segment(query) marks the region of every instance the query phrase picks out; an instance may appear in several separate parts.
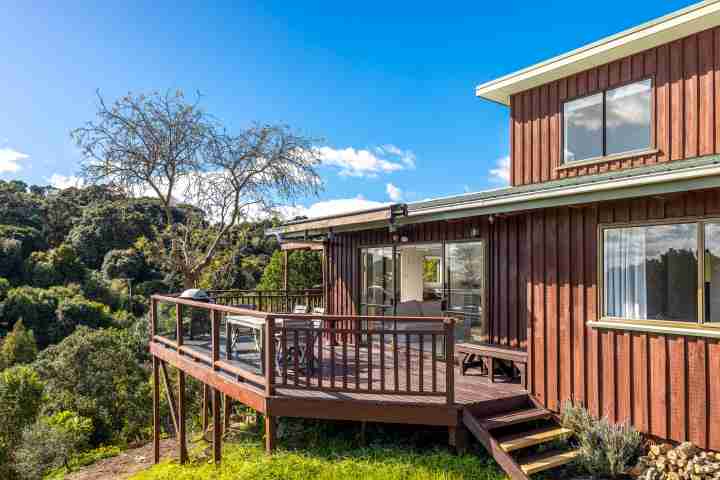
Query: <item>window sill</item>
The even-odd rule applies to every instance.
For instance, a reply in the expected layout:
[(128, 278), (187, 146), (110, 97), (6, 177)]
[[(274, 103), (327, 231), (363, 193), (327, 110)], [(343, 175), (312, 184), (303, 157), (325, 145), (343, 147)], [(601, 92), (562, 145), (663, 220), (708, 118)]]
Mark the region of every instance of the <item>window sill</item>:
[(648, 333), (681, 336), (688, 336), (720, 339), (720, 328), (694, 324), (683, 325), (676, 322), (641, 322), (612, 320), (588, 321), (587, 326), (595, 329), (608, 330), (621, 330)]
[(556, 166), (556, 171), (560, 171), (575, 168), (594, 165), (641, 156), (658, 154), (659, 150), (655, 148), (637, 150), (600, 157), (566, 163), (557, 167)]

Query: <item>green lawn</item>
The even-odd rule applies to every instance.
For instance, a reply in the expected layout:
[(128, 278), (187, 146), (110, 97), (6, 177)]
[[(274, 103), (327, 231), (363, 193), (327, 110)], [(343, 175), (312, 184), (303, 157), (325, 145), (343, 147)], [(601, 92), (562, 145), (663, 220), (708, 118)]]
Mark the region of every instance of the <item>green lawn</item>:
[(208, 457), (209, 451), (207, 444), (198, 443), (191, 447), (191, 464), (179, 466), (176, 461), (166, 461), (133, 477), (132, 480), (235, 479), (317, 479), (334, 480), (358, 478), (383, 480), (468, 479), (501, 479), (505, 477), (494, 462), (481, 449), (462, 456), (453, 455), (439, 440), (445, 438), (446, 432), (413, 430), (399, 427), (368, 426), (367, 446), (359, 447), (357, 426), (352, 424), (334, 424), (326, 422), (294, 422), (285, 423), (279, 450), (270, 457), (264, 453), (261, 436), (249, 431), (224, 444), (222, 464), (214, 466)]

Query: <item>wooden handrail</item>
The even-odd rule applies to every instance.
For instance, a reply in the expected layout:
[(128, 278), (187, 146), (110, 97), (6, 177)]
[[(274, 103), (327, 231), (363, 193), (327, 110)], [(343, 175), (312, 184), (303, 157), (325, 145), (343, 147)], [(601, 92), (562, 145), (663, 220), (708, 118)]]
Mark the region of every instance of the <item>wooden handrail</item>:
[[(155, 333), (151, 339), (203, 363), (213, 370), (221, 370), (264, 387), (264, 394), (269, 397), (275, 395), (280, 388), (301, 389), (317, 391), (364, 393), (405, 396), (430, 396), (444, 398), (448, 406), (455, 403), (454, 381), (455, 319), (451, 317), (427, 317), (264, 313), (243, 308), (191, 300), (169, 295), (152, 295), (151, 300), (151, 322), (155, 331), (158, 327), (157, 309), (161, 302), (175, 305), (175, 340), (169, 339)], [(249, 316), (263, 320), (263, 370), (259, 375), (229, 362), (230, 357), (220, 360), (220, 341), (228, 341), (228, 331), (224, 340), (220, 334), (222, 314)], [(198, 317), (210, 322), (210, 352), (204, 353), (183, 342), (186, 327), (183, 323), (183, 313), (186, 307), (211, 313)], [(289, 325), (289, 320), (302, 321), (299, 325)], [(319, 321), (319, 328), (312, 327), (310, 321)], [(205, 327), (197, 330), (209, 334)]]

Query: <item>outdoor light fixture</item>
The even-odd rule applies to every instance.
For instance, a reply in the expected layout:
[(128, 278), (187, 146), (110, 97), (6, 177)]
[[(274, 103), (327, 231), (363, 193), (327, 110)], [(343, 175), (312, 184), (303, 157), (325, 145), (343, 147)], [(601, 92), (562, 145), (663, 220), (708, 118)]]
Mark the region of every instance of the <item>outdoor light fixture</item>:
[(480, 232), (478, 227), (472, 227), (471, 232), (471, 236), (474, 237), (478, 237)]
[(403, 235), (403, 236), (400, 237), (400, 242), (405, 243), (409, 241), (408, 237)]

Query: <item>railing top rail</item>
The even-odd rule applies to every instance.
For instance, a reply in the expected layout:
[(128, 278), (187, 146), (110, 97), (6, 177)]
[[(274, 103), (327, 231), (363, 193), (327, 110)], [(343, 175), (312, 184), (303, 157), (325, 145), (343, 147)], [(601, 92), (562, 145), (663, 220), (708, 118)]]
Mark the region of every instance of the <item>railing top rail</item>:
[(241, 294), (266, 293), (294, 293), (298, 292), (307, 293), (322, 293), (324, 289), (320, 288), (311, 288), (309, 289), (270, 289), (266, 290), (254, 289), (233, 289), (225, 290), (215, 289), (207, 290), (208, 294), (233, 294), (237, 293)]
[(231, 314), (251, 316), (253, 317), (265, 319), (269, 318), (270, 314), (264, 312), (226, 305), (192, 300), (178, 297), (179, 296), (160, 295), (156, 294), (151, 297), (155, 301), (168, 303), (179, 304), (201, 309), (218, 311)]
[(306, 314), (282, 313), (273, 313), (268, 315), (268, 319), (296, 319), (300, 320), (311, 319), (317, 319), (332, 322), (338, 322), (352, 320), (358, 320), (376, 322), (389, 321), (401, 323), (440, 323), (452, 325), (456, 322), (456, 318), (439, 316), (427, 317), (401, 316), (379, 316), (357, 315), (339, 315), (317, 314), (310, 313)]

